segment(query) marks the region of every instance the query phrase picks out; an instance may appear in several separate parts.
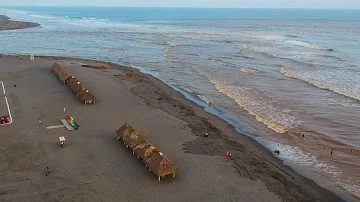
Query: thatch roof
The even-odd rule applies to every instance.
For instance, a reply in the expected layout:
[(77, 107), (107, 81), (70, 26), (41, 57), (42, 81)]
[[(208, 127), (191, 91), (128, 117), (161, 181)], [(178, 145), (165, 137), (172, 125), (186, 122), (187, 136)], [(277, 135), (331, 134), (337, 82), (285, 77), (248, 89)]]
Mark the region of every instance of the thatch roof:
[(86, 92), (89, 91), (85, 89), (84, 91), (83, 91), (79, 94), (80, 98), (84, 101), (92, 101), (96, 100), (96, 97), (90, 92)]
[(120, 128), (119, 129), (117, 132), (123, 142), (125, 143), (132, 149), (139, 145), (146, 143), (147, 143), (145, 139), (130, 125), (126, 123)]
[(123, 136), (130, 133), (134, 132), (135, 130), (130, 124), (126, 123), (120, 127), (116, 132), (119, 137), (122, 138), (122, 136)]
[(56, 63), (55, 62), (52, 66), (52, 70), (56, 73), (60, 70), (60, 65)]
[(66, 79), (66, 84), (70, 87), (76, 84), (77, 81), (75, 77), (73, 77), (69, 78), (67, 81)]
[(138, 156), (142, 158), (145, 163), (152, 171), (156, 176), (160, 177), (172, 174), (178, 172), (179, 170), (166, 156), (161, 153), (159, 149), (155, 147), (150, 143), (145, 140), (131, 125), (126, 123), (119, 128), (116, 132), (120, 139), (132, 149)]
[(64, 82), (65, 81), (72, 76), (64, 67), (57, 63), (53, 63), (55, 64), (52, 66), (53, 71), (57, 74), (60, 80)]
[(71, 86), (72, 91), (76, 93), (76, 94), (80, 94), (81, 91), (85, 90), (85, 88), (83, 84), (81, 82), (77, 81), (74, 85)]
[(133, 149), (136, 154), (143, 159), (143, 161), (147, 164), (151, 158), (155, 155), (158, 155), (160, 151), (159, 149), (155, 147), (151, 144), (147, 142), (143, 144), (141, 144), (137, 146)]
[(148, 167), (151, 169), (154, 174), (160, 177), (172, 174), (178, 172), (179, 170), (167, 157), (159, 152), (158, 154), (153, 156), (149, 161), (148, 163)]

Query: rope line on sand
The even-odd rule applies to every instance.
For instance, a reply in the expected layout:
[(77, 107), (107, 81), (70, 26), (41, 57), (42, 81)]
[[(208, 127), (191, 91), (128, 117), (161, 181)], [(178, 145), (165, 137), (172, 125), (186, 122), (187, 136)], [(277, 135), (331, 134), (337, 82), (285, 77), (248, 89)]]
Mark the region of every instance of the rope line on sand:
[[(7, 98), (8, 97), (4, 96), (6, 102), (9, 118), (10, 116), (10, 124), (14, 123), (13, 122), (13, 121), (10, 109)], [(4, 83), (1, 81), (2, 86), (4, 95), (6, 95), (6, 92), (4, 87)]]
[(4, 83), (1, 81), (2, 86), (4, 95), (6, 94), (5, 88), (4, 87)]

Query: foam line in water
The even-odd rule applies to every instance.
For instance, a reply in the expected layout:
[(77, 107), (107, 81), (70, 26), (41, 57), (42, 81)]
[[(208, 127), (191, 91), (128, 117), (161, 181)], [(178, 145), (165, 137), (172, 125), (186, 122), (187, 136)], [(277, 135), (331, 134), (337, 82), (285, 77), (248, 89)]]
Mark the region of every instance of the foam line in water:
[(297, 126), (301, 123), (294, 115), (290, 114), (291, 110), (276, 107), (276, 101), (262, 93), (253, 91), (250, 89), (244, 88), (240, 88), (228, 85), (210, 78), (209, 79), (210, 82), (215, 85), (216, 89), (220, 92), (233, 99), (238, 105), (244, 109), (251, 115), (255, 116), (256, 120), (264, 124), (276, 132), (280, 133), (284, 133), (288, 131), (288, 130)]
[(340, 87), (335, 87), (331, 85), (324, 83), (311, 79), (301, 76), (300, 76), (294, 71), (289, 70), (287, 67), (281, 67), (280, 70), (281, 73), (290, 78), (292, 78), (304, 81), (316, 87), (323, 89), (332, 91), (338, 94), (340, 94), (356, 100), (360, 101), (360, 94), (357, 94), (348, 90), (339, 88)]

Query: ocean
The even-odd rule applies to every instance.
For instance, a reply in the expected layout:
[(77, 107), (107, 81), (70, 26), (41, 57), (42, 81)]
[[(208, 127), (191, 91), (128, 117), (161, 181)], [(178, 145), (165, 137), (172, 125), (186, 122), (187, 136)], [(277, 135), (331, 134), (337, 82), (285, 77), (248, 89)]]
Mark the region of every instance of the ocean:
[[(270, 150), (280, 150), (279, 158), (303, 175), (315, 181), (320, 185), (352, 200), (359, 200), (360, 196), (360, 62), (360, 10), (262, 9), (211, 9), (189, 8), (140, 8), (76, 7), (12, 7), (0, 9), (0, 13), (17, 20), (41, 23), (40, 27), (22, 30), (0, 31), (0, 52), (4, 54), (34, 54), (78, 57), (108, 61), (138, 68), (159, 78), (205, 108), (233, 125), (241, 132), (252, 137)], [(206, 106), (211, 101), (212, 107)]]

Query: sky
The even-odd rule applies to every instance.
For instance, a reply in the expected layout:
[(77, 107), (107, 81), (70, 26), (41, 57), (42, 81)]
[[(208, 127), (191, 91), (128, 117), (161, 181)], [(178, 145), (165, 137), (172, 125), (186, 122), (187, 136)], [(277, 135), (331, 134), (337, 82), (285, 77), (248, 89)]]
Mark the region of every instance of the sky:
[(360, 9), (360, 0), (0, 0), (0, 6), (118, 6), (141, 7), (192, 7), (233, 8), (318, 8), (341, 9)]

